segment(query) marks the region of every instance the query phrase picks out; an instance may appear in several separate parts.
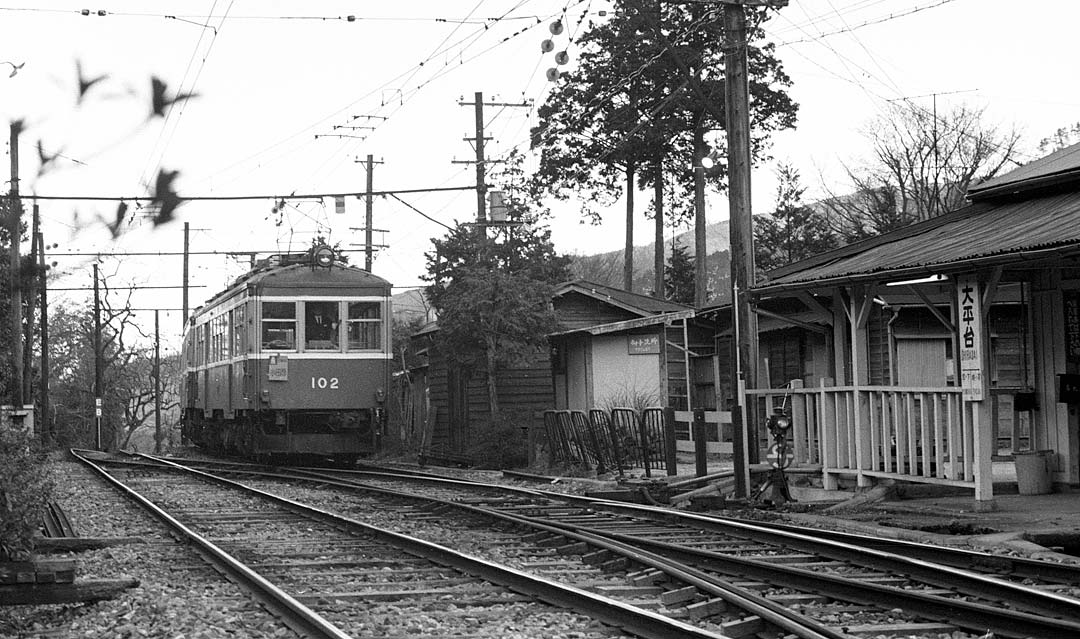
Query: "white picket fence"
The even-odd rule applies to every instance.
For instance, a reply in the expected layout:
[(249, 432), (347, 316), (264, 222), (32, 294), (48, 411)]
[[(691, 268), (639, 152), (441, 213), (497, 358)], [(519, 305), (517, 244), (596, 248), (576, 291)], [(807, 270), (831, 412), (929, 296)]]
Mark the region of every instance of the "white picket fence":
[(823, 386), (803, 389), (797, 380), (792, 388), (750, 390), (747, 394), (758, 399), (764, 417), (775, 406), (784, 406), (791, 415), (793, 424), (790, 436), (796, 465), (821, 465), (826, 488), (836, 488), (839, 476), (895, 478), (919, 482), (974, 487), (974, 434), (959, 388), (930, 388), (883, 386)]

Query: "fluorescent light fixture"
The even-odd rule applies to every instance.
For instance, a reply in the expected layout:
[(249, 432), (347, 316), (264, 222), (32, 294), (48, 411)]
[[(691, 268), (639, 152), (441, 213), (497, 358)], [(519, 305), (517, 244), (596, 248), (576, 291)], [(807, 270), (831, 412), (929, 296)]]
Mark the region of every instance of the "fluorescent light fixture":
[(921, 278), (901, 281), (897, 282), (891, 282), (884, 284), (887, 286), (900, 286), (929, 283), (940, 283), (948, 280), (948, 276), (941, 274), (934, 274), (929, 276)]

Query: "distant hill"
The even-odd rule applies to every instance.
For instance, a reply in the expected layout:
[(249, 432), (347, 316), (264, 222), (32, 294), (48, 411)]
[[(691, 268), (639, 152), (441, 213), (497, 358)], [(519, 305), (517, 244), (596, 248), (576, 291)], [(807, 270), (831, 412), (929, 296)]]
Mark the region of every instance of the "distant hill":
[[(730, 274), (729, 225), (727, 220), (706, 225), (706, 246), (708, 258), (708, 285), (710, 303), (730, 300)], [(590, 255), (574, 255), (570, 269), (575, 276), (602, 284), (619, 288), (623, 287), (623, 250)], [(647, 245), (634, 247), (634, 263), (633, 292), (647, 294), (652, 291), (654, 280), (654, 242)], [(686, 247), (691, 255), (695, 254), (693, 229), (676, 235), (674, 242)], [(665, 263), (670, 253), (670, 244), (665, 251)]]
[(405, 323), (420, 318), (426, 321), (434, 320), (434, 313), (427, 302), (422, 290), (418, 288), (404, 291), (393, 295), (391, 299), (392, 310), (395, 321)]

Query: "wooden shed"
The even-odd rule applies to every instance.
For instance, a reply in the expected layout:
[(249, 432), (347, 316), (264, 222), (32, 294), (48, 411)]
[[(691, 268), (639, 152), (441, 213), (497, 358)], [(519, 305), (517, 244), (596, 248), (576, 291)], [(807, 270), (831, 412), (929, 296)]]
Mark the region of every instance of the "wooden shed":
[[(434, 321), (412, 336), (413, 351), (419, 355), (410, 372), (413, 382), (412, 403), (413, 419), (424, 434), (424, 447), (451, 457), (463, 451), (469, 445), (473, 425), (490, 416), (485, 377), (448, 364), (431, 346), (439, 325)], [(552, 295), (552, 305), (562, 330), (574, 330), (605, 324), (654, 316), (671, 311), (693, 311), (689, 307), (583, 280), (575, 280), (559, 285)], [(543, 428), (543, 410), (556, 408), (560, 391), (564, 397), (568, 389), (564, 377), (560, 387), (559, 374), (553, 374), (553, 356), (558, 368), (566, 362), (567, 351), (555, 342), (552, 349), (540, 349), (518, 364), (499, 371), (499, 407), (516, 415), (533, 430)]]

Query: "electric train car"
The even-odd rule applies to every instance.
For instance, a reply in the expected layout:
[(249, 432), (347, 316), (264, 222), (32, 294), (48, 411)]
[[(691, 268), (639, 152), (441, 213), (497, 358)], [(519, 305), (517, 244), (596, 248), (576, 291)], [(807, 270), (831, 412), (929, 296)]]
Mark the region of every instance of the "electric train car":
[(205, 448), (263, 458), (329, 458), (347, 463), (377, 450), (385, 422), (385, 400), (389, 382), (391, 283), (368, 272), (339, 262), (330, 247), (316, 247), (306, 253), (275, 256), (264, 261), (193, 313), (184, 336), (182, 433), (186, 441)]

